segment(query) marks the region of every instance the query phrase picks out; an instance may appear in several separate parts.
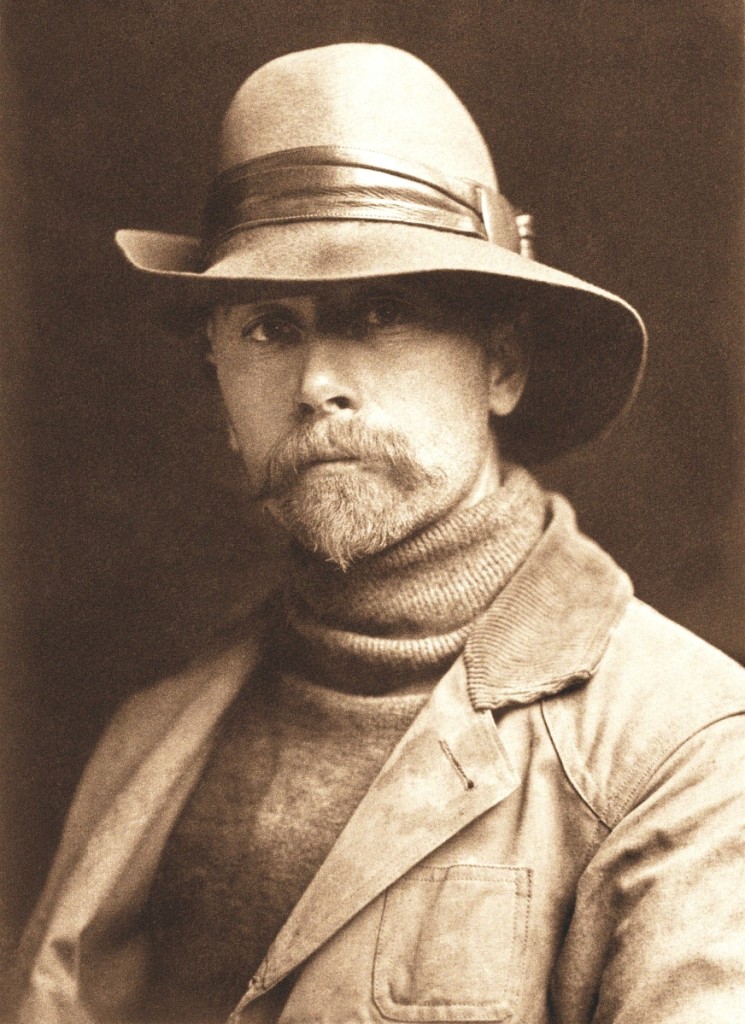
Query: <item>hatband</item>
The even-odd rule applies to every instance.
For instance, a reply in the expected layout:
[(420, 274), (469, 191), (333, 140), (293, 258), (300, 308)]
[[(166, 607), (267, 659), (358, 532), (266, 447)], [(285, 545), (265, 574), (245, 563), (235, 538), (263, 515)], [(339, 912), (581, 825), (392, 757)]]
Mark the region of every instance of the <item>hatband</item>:
[(314, 146), (279, 151), (245, 162), (222, 173), (214, 182), (207, 201), (205, 216), (205, 240), (209, 263), (218, 256), (221, 244), (234, 233), (259, 226), (310, 220), (367, 220), (403, 223), (477, 237), (516, 251), (517, 232), (510, 206), (497, 191), (479, 183), (446, 177), (433, 169), (377, 153), (337, 146)]

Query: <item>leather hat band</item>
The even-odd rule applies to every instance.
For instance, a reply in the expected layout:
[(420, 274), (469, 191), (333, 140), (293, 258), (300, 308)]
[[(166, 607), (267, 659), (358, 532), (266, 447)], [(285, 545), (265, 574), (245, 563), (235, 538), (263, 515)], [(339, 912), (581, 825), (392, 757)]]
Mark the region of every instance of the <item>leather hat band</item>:
[(431, 170), (374, 153), (339, 147), (324, 146), (299, 148), (270, 154), (229, 169), (216, 179), (207, 201), (205, 231), (208, 248), (212, 251), (230, 236), (239, 231), (263, 225), (312, 220), (368, 220), (404, 223), (486, 239), (490, 237), (488, 225), (502, 204), (499, 194), (478, 184), (457, 179), (448, 179)]

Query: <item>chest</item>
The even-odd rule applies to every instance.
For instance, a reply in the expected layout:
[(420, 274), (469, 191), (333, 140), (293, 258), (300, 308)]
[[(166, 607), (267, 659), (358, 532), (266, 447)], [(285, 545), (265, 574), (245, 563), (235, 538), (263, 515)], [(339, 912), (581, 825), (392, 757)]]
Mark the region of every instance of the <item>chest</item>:
[[(564, 777), (547, 736), (524, 723), (522, 740), (510, 751), (519, 758), (519, 783), (512, 793), (423, 858), (342, 927), (295, 972), (289, 997), (279, 1018), (281, 1024), (338, 1024), (339, 1020), (379, 1024), (386, 1022), (551, 1022), (549, 999), (551, 979), (569, 922), (577, 883), (590, 853), (603, 837), (597, 822), (576, 796)], [(264, 982), (272, 982), (275, 952), (272, 947), (250, 990), (251, 998), (235, 1021), (265, 1024), (264, 1005), (270, 1006), (270, 996), (262, 996)], [(370, 834), (367, 849), (383, 859), (387, 853)]]

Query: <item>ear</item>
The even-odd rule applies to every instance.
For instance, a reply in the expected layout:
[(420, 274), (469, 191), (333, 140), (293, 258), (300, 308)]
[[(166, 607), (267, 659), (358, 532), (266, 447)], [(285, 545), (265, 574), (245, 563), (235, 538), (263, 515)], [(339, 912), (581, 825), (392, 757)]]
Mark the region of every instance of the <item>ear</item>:
[(205, 356), (206, 361), (211, 364), (215, 365), (214, 350), (215, 328), (214, 318), (216, 314), (212, 310), (208, 315), (204, 324), (204, 330), (208, 345)]
[(223, 402), (223, 408), (222, 408), (228, 444), (230, 451), (239, 455), (241, 454), (241, 449), (236, 428), (230, 415)]
[(235, 454), (240, 454), (241, 450), (235, 430), (231, 422), (230, 424), (229, 422), (227, 430), (228, 444), (231, 451)]
[(494, 328), (488, 347), (489, 371), (489, 407), (492, 414), (501, 417), (507, 416), (514, 411), (523, 393), (527, 380), (530, 363), (530, 353), (523, 321), (525, 317), (521, 316), (506, 324), (502, 323)]

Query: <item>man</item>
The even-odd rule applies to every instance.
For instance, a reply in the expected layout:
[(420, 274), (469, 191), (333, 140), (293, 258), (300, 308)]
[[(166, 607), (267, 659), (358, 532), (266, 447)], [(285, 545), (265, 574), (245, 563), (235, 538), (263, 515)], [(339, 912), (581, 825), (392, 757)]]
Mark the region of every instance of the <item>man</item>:
[(125, 704), (84, 774), (53, 871), (24, 942), (29, 976), (20, 1019), (36, 1022), (152, 1021), (308, 1024), (360, 1022), (730, 1022), (745, 1018), (744, 812), (745, 676), (737, 665), (633, 598), (629, 578), (578, 530), (567, 502), (545, 494), (522, 464), (551, 457), (599, 434), (633, 397), (645, 357), (645, 330), (635, 310), (613, 295), (520, 255), (520, 238), (479, 131), (450, 89), (418, 59), (388, 47), (349, 43), (282, 57), (253, 74), (235, 97), (223, 124), (218, 176), (208, 203), (204, 242), (147, 232), (121, 232), (118, 243), (133, 265), (207, 308), (206, 332), (233, 447), (245, 467), (248, 486), (294, 540), (287, 580), (237, 643)]

